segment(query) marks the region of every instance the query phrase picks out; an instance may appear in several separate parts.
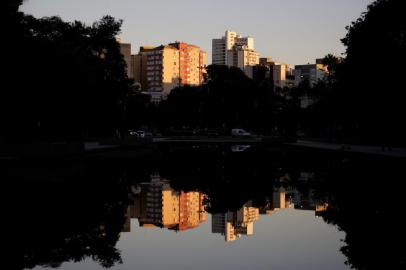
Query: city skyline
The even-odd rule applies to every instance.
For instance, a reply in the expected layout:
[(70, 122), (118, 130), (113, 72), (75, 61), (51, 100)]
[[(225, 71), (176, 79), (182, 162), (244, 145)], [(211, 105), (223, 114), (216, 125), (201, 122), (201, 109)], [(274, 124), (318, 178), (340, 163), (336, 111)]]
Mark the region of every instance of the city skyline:
[[(211, 63), (211, 39), (221, 36), (225, 30), (237, 31), (243, 35), (255, 38), (256, 49), (262, 57), (271, 57), (277, 61), (293, 64), (301, 64), (312, 63), (314, 59), (322, 57), (329, 53), (339, 55), (345, 51), (340, 41), (346, 33), (345, 27), (361, 15), (372, 1), (368, 0), (352, 1), (348, 0), (340, 1), (331, 0), (327, 1), (316, 0), (306, 1), (297, 1), (286, 3), (280, 0), (251, 2), (250, 10), (241, 7), (243, 3), (239, 1), (230, 2), (226, 1), (206, 1), (204, 5), (195, 1), (189, 1), (181, 0), (174, 2), (157, 1), (145, 3), (136, 3), (128, 0), (114, 1), (105, 0), (99, 1), (90, 0), (84, 1), (49, 1), (27, 0), (20, 10), (38, 17), (56, 15), (67, 21), (78, 20), (90, 24), (107, 14), (123, 20), (122, 32), (120, 36), (124, 42), (132, 44), (133, 54), (137, 53), (139, 46), (167, 44), (168, 42), (181, 41), (200, 46), (208, 55), (208, 63)], [(203, 18), (197, 18), (197, 13)]]

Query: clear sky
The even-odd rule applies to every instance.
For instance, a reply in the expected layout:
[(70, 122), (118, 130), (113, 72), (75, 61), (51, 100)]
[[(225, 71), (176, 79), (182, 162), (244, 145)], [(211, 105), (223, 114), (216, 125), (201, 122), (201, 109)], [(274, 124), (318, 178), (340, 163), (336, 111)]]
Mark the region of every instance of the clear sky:
[(344, 52), (344, 48), (341, 44), (340, 40), (346, 33), (345, 27), (358, 18), (372, 0), (231, 0), (207, 0), (203, 1), (193, 0), (79, 0), (26, 0), (21, 10), (37, 17), (57, 15), (68, 21), (79, 20), (89, 24), (107, 14), (124, 20), (121, 37), (124, 42), (132, 43), (132, 52), (136, 54), (140, 45), (160, 45), (175, 41), (182, 41), (197, 45), (208, 52), (209, 64), (211, 60), (211, 39), (221, 37), (227, 29), (235, 31), (245, 36), (255, 37), (255, 49), (260, 52), (261, 57), (271, 57), (280, 62), (291, 64), (302, 64), (310, 62), (329, 53), (339, 55)]

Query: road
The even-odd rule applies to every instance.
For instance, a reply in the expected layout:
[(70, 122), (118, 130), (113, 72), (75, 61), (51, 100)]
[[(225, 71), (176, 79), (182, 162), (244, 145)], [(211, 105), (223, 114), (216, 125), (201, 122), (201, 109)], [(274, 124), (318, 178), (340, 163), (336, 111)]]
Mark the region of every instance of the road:
[(331, 143), (320, 142), (301, 140), (296, 141), (298, 142), (292, 143), (285, 143), (286, 145), (304, 147), (309, 148), (329, 150), (335, 151), (339, 151), (357, 153), (369, 154), (394, 157), (399, 157), (406, 158), (406, 148), (399, 148), (395, 147), (390, 150), (386, 149), (381, 149), (383, 148), (379, 146), (357, 145), (346, 145)]

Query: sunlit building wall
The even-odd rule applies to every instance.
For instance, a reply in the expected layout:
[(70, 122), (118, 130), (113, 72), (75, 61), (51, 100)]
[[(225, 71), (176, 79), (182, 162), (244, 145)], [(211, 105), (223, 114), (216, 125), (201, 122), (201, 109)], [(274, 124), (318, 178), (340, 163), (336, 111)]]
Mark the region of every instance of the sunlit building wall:
[(182, 192), (180, 196), (179, 203), (179, 230), (185, 230), (197, 227), (200, 223), (200, 192)]
[[(142, 90), (151, 93), (161, 93), (165, 95), (169, 94), (172, 89), (179, 86), (188, 85), (196, 86), (201, 85), (204, 81), (206, 71), (207, 59), (207, 53), (197, 46), (181, 42), (175, 42), (168, 45), (164, 45), (154, 48), (145, 46), (140, 48), (139, 54), (133, 58), (134, 68), (134, 76), (135, 80), (140, 82)], [(159, 95), (160, 100), (165, 98)]]
[(289, 87), (289, 88), (294, 86), (295, 85), (294, 74), (294, 69), (292, 65), (285, 64), (279, 63), (274, 63), (273, 68), (273, 80), (275, 87), (281, 87), (279, 88)]
[[(139, 197), (137, 200), (139, 207), (137, 214), (139, 219), (140, 226), (154, 226), (166, 228), (173, 230), (179, 230), (181, 231), (194, 228), (206, 221), (205, 209), (203, 203), (203, 198), (206, 196), (198, 192), (177, 192), (170, 187), (169, 180), (161, 179), (159, 175), (153, 175), (150, 183), (144, 183), (140, 184), (141, 190)], [(134, 203), (134, 206), (128, 209), (137, 209), (138, 207)]]
[(238, 237), (238, 236), (235, 231), (234, 225), (230, 222), (227, 222), (225, 225), (225, 241), (228, 242), (235, 241)]
[(207, 61), (207, 56), (206, 52), (202, 50), (197, 46), (189, 44), (182, 42), (176, 42), (168, 45), (175, 47), (179, 50), (179, 67), (180, 81), (180, 85), (191, 85), (195, 86), (199, 85), (203, 83), (203, 75)]
[(216, 39), (212, 39), (212, 64), (219, 65), (227, 65), (228, 61), (228, 56), (227, 52), (235, 47), (235, 45), (240, 47), (245, 46), (249, 50), (254, 51), (254, 39), (251, 37), (243, 37), (235, 32), (227, 30), (222, 38)]
[(243, 224), (243, 225), (259, 220), (259, 208), (253, 207), (244, 207), (237, 211), (237, 223), (239, 224)]
[(179, 54), (179, 50), (174, 47), (166, 45), (167, 46), (161, 46), (147, 52), (147, 90), (154, 92), (162, 92), (168, 95), (172, 89), (180, 85)]
[(162, 194), (162, 226), (166, 228), (169, 228), (179, 224), (180, 220), (180, 206), (179, 202), (180, 198), (179, 193), (170, 188), (168, 184), (167, 184), (163, 187)]
[(230, 67), (237, 67), (244, 71), (244, 72), (248, 77), (253, 78), (253, 67), (259, 64), (259, 53), (255, 51), (250, 49), (246, 46), (239, 46), (235, 45), (233, 49), (227, 51), (227, 65)]

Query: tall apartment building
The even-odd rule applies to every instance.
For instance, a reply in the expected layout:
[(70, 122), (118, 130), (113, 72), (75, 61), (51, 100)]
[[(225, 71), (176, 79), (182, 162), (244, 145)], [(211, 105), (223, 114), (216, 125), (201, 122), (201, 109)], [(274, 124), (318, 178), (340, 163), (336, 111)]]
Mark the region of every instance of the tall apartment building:
[(198, 46), (193, 45), (182, 42), (177, 42), (169, 44), (169, 45), (178, 49), (179, 51), (179, 67), (180, 81), (180, 85), (199, 85), (203, 83), (204, 77), (205, 68), (207, 64), (207, 53), (199, 48)]
[(221, 65), (227, 65), (227, 51), (233, 49), (234, 45), (242, 46), (246, 46), (249, 50), (254, 50), (254, 39), (251, 37), (243, 37), (235, 32), (227, 30), (222, 38), (216, 39), (212, 39), (212, 64)]
[(132, 58), (132, 63), (133, 76), (135, 83), (139, 83), (141, 85), (141, 89), (145, 89), (147, 84), (147, 52), (152, 50), (156, 47), (152, 46), (143, 46), (139, 48), (139, 53), (131, 56)]
[(154, 92), (161, 92), (167, 94), (175, 87), (179, 86), (180, 77), (179, 70), (179, 50), (171, 46), (165, 45), (167, 46), (160, 46), (148, 51), (146, 54), (147, 55), (146, 78), (146, 90)]
[(135, 81), (141, 84), (141, 88), (148, 93), (166, 95), (175, 87), (186, 85), (199, 85), (204, 82), (205, 72), (205, 68), (207, 64), (207, 54), (197, 46), (181, 42), (176, 42), (166, 45), (162, 45), (158, 47), (145, 46), (140, 48), (138, 55), (133, 56), (134, 69), (134, 77)]
[(230, 66), (237, 67), (244, 71), (249, 78), (253, 78), (253, 66), (259, 65), (259, 53), (254, 50), (254, 39), (251, 37), (243, 37), (235, 32), (230, 31), (226, 31), (224, 36), (219, 39), (212, 39), (212, 64), (221, 65), (225, 65)]

